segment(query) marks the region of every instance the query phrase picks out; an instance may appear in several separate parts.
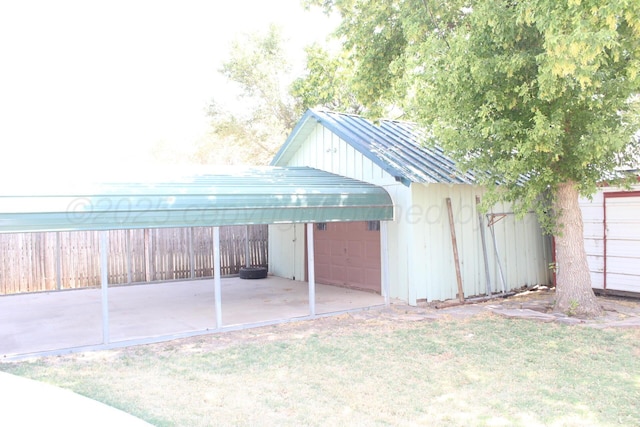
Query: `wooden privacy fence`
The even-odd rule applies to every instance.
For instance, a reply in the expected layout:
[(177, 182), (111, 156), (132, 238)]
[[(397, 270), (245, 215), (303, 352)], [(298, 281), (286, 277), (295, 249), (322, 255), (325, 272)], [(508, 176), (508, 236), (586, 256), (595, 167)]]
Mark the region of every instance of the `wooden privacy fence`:
[[(100, 231), (78, 231), (70, 232), (0, 234), (0, 294), (9, 294), (79, 288), (95, 287), (100, 285)], [(213, 227), (196, 227), (190, 228), (122, 230), (109, 230), (108, 274), (109, 284), (120, 284), (213, 277)], [(246, 262), (246, 243), (248, 238), (250, 266), (267, 266), (268, 225), (249, 226), (229, 226), (220, 228), (221, 275), (235, 275)]]

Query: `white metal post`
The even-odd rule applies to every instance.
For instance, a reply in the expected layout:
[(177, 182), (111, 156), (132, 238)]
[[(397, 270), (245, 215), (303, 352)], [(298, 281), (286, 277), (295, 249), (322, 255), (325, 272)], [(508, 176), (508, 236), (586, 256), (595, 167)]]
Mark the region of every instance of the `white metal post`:
[(107, 344), (110, 342), (109, 331), (109, 315), (108, 292), (108, 231), (100, 231), (100, 261), (101, 283), (102, 320), (103, 340), (103, 344)]
[(309, 309), (311, 317), (316, 315), (315, 298), (315, 270), (314, 247), (314, 223), (307, 223), (307, 251), (308, 265), (307, 269), (308, 273), (309, 301)]
[(214, 295), (215, 301), (216, 323), (217, 328), (222, 328), (222, 318), (221, 295), (221, 270), (220, 247), (220, 230), (218, 226), (213, 227), (214, 251)]
[(388, 230), (387, 225), (388, 227), (387, 221), (380, 221), (380, 228), (381, 250), (381, 277), (382, 285), (381, 289), (384, 300), (386, 306), (390, 306), (390, 292), (389, 271)]
[(190, 227), (188, 233), (189, 254), (190, 274), (190, 278), (193, 279), (195, 278), (195, 263), (194, 248), (193, 244), (194, 236), (194, 231), (193, 227)]

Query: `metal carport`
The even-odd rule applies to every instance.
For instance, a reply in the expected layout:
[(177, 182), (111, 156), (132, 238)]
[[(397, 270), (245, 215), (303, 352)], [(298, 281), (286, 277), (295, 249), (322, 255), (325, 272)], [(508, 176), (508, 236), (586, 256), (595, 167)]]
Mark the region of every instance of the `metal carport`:
[[(110, 339), (107, 264), (108, 230), (143, 228), (214, 226), (214, 293), (216, 320), (216, 330), (195, 331), (192, 335), (223, 330), (219, 241), (219, 227), (228, 225), (292, 223), (307, 223), (308, 253), (313, 254), (313, 223), (324, 222), (382, 220), (382, 242), (387, 234), (385, 221), (393, 219), (393, 204), (387, 192), (378, 186), (307, 167), (254, 167), (250, 168), (236, 168), (231, 174), (227, 171), (197, 174), (180, 174), (164, 173), (158, 176), (145, 176), (137, 180), (104, 180), (96, 183), (84, 182), (80, 179), (70, 183), (40, 182), (29, 185), (22, 183), (4, 189), (0, 197), (0, 233), (23, 232), (101, 230), (101, 278), (102, 344), (91, 348), (108, 348), (116, 346)], [(314, 260), (311, 254), (308, 260), (309, 317), (316, 316), (315, 297)], [(383, 279), (383, 294), (388, 304), (388, 284)], [(159, 336), (155, 341), (174, 338), (171, 336)], [(128, 342), (118, 342), (118, 347)]]

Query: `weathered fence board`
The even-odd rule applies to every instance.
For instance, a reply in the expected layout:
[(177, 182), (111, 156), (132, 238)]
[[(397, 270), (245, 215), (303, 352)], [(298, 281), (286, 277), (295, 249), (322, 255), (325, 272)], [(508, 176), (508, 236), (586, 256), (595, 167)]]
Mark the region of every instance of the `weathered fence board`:
[[(0, 234), (0, 294), (8, 294), (92, 287), (100, 286), (99, 231), (77, 232), (23, 233)], [(110, 284), (119, 284), (213, 277), (213, 227), (197, 227), (196, 228), (117, 230), (109, 231), (108, 277)], [(268, 226), (232, 226), (220, 228), (221, 275), (235, 275), (246, 262), (245, 241), (249, 242), (250, 266), (266, 266), (268, 261)]]

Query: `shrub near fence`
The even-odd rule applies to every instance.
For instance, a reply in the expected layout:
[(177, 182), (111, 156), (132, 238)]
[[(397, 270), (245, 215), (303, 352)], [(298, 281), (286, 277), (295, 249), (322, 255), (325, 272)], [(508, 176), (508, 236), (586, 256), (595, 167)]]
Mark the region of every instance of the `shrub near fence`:
[[(9, 294), (79, 288), (95, 287), (100, 285), (99, 231), (68, 232), (0, 234), (0, 294)], [(191, 228), (122, 230), (109, 230), (108, 284), (122, 284), (213, 277), (213, 227), (197, 227)], [(221, 275), (235, 275), (246, 262), (246, 238), (249, 242), (249, 265), (254, 266), (267, 266), (268, 229), (267, 225), (220, 227)]]

